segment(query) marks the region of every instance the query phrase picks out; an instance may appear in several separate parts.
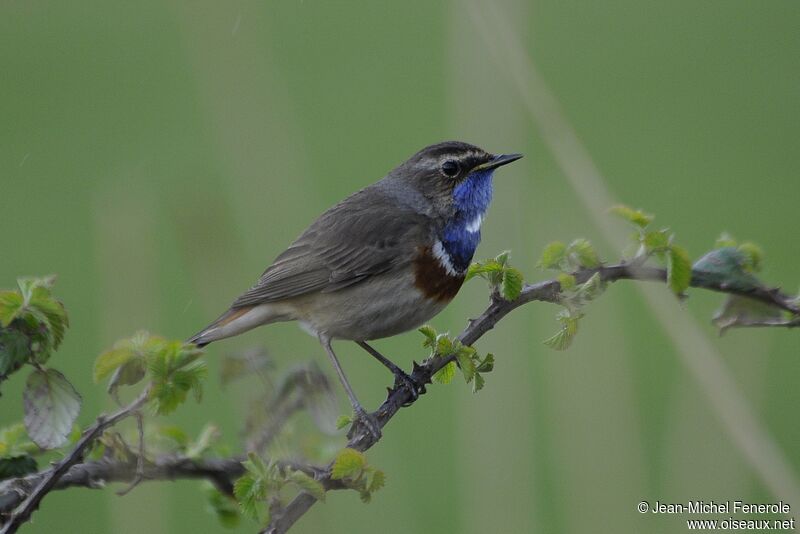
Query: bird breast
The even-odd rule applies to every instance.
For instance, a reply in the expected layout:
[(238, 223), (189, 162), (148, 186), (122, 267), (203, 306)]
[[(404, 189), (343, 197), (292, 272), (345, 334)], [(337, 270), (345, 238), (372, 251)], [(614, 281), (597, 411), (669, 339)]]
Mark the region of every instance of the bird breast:
[(448, 252), (443, 245), (441, 241), (437, 240), (432, 247), (422, 247), (418, 252), (413, 264), (414, 268), (414, 284), (424, 297), (446, 304), (455, 297), (465, 279), (465, 273), (456, 269)]

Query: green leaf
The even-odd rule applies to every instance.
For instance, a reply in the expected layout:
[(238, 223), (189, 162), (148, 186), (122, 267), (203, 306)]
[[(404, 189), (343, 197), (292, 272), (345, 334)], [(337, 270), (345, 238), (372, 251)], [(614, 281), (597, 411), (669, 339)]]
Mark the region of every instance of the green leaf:
[(14, 457), (34, 454), (40, 451), (39, 447), (29, 440), (24, 424), (20, 423), (16, 423), (0, 430), (0, 457)]
[(471, 352), (465, 347), (456, 353), (456, 359), (466, 382), (468, 383), (472, 381), (476, 373), (476, 368), (472, 357), (474, 353), (474, 348)]
[(16, 318), (23, 305), (23, 299), (21, 294), (16, 291), (2, 291), (0, 294), (0, 326), (4, 327), (8, 327), (12, 321)]
[[(183, 342), (170, 342), (160, 337), (151, 335), (144, 331), (139, 331), (133, 337), (116, 342), (112, 348), (102, 354), (96, 359), (93, 373), (95, 381), (99, 381), (111, 375), (108, 386), (108, 390), (111, 394), (121, 385), (134, 385), (143, 379), (148, 368), (154, 369), (159, 373), (156, 377), (158, 381), (167, 380), (175, 370), (196, 358), (198, 353), (190, 351)], [(196, 347), (192, 350), (197, 351)]]
[(493, 370), (495, 359), (493, 353), (488, 353), (485, 357), (477, 366), (477, 371), (481, 373), (485, 373), (490, 372)]
[(207, 510), (216, 516), (222, 526), (226, 528), (235, 528), (240, 523), (240, 515), (236, 500), (222, 493), (208, 481), (203, 484), (203, 491), (206, 497)]
[(118, 368), (134, 357), (134, 352), (128, 348), (116, 347), (99, 355), (94, 363), (93, 376), (95, 383), (99, 382), (114, 372)]
[(340, 430), (351, 425), (353, 420), (352, 416), (346, 415), (340, 415), (337, 419), (336, 424), (336, 428)]
[(355, 487), (359, 492), (362, 502), (369, 503), (372, 497), (372, 493), (384, 487), (385, 483), (385, 475), (383, 471), (372, 468), (368, 468), (365, 472), (363, 481)]
[(567, 349), (571, 345), (574, 335), (571, 335), (569, 330), (565, 328), (561, 328), (551, 337), (544, 340), (544, 344), (556, 350), (562, 351)]
[(155, 401), (156, 413), (164, 415), (172, 412), (185, 401), (190, 391), (194, 393), (195, 399), (199, 402), (202, 398), (202, 381), (207, 377), (207, 368), (205, 362), (194, 362), (184, 368), (175, 370), (164, 380), (154, 381), (151, 396)]
[(667, 228), (656, 231), (651, 231), (644, 234), (642, 241), (648, 253), (667, 251), (671, 243), (672, 235)]
[(351, 448), (344, 448), (338, 454), (333, 464), (331, 471), (331, 478), (336, 480), (348, 478), (357, 478), (366, 466), (366, 457), (360, 452)]
[(576, 285), (576, 280), (574, 276), (570, 274), (562, 272), (558, 274), (557, 279), (561, 287), (561, 291), (571, 291), (575, 289)]
[(433, 347), (436, 342), (437, 333), (435, 329), (428, 325), (424, 325), (417, 330), (426, 338), (423, 344), (424, 347)]
[(264, 501), (266, 500), (268, 487), (266, 481), (255, 476), (251, 473), (247, 473), (238, 479), (234, 485), (234, 495), (239, 504), (242, 513), (256, 520), (260, 520), (266, 522), (263, 517), (264, 513)]
[(716, 240), (714, 248), (736, 247), (737, 243), (736, 239), (726, 232), (723, 232)]
[(436, 355), (440, 357), (444, 357), (449, 355), (454, 352), (454, 344), (447, 333), (442, 333), (437, 336), (436, 341)]
[(735, 295), (728, 295), (721, 308), (717, 310), (711, 322), (719, 329), (720, 336), (729, 328), (759, 325), (785, 325), (788, 321), (784, 318), (782, 310), (774, 306), (748, 298)]
[(605, 289), (605, 283), (603, 282), (599, 272), (595, 272), (587, 281), (577, 287), (573, 301), (577, 306), (581, 306), (590, 301), (598, 297)]
[(271, 471), (262, 458), (253, 452), (249, 452), (248, 457), (242, 464), (247, 472), (234, 483), (234, 495), (239, 503), (243, 513), (263, 522), (268, 522), (268, 511), (264, 505), (272, 483), (272, 475)]
[(502, 252), (495, 257), (495, 261), (500, 265), (504, 267), (509, 265), (510, 251), (507, 250)]
[(485, 384), (485, 380), (481, 374), (480, 373), (476, 373), (472, 388), (472, 393), (476, 393), (482, 389), (484, 389), (483, 388)]
[(81, 402), (81, 397), (69, 381), (59, 372), (53, 369), (41, 370), (37, 369), (32, 372), (27, 381), (23, 396), (25, 414), (24, 419), (26, 428), (31, 439), (42, 448), (47, 449), (57, 448), (67, 442), (71, 430), (80, 410)]
[(148, 369), (152, 377), (151, 397), (155, 400), (156, 411), (160, 414), (166, 414), (173, 411), (184, 402), (189, 392), (193, 393), (197, 402), (201, 400), (203, 390), (202, 386), (208, 372), (206, 363), (197, 359), (203, 352), (192, 344), (175, 341), (163, 342), (162, 344), (148, 356)]
[(440, 384), (444, 384), (445, 385), (450, 383), (455, 375), (456, 369), (456, 365), (454, 361), (450, 361), (449, 363), (444, 366), (432, 375), (432, 380)]
[(562, 264), (565, 259), (567, 251), (567, 246), (563, 243), (559, 241), (555, 241), (546, 245), (536, 266), (543, 269), (560, 269)]
[(34, 291), (38, 289), (48, 290), (52, 288), (55, 282), (56, 277), (54, 274), (41, 277), (21, 277), (17, 279), (18, 286), (21, 293), (26, 304), (31, 302), (33, 299)]
[(370, 481), (367, 486), (367, 490), (372, 493), (381, 489), (385, 486), (386, 475), (382, 470), (374, 469), (372, 472)]
[(582, 268), (597, 268), (600, 264), (600, 260), (598, 255), (594, 248), (588, 240), (580, 237), (572, 242), (567, 249), (567, 259), (577, 267)]
[(243, 466), (251, 473), (258, 478), (269, 479), (269, 468), (262, 458), (257, 454), (252, 451), (248, 453), (248, 459), (243, 462)]
[(36, 310), (42, 314), (46, 319), (47, 324), (52, 336), (52, 350), (57, 349), (63, 340), (66, 329), (69, 324), (65, 308), (60, 302), (51, 297), (49, 288), (42, 285), (38, 285), (33, 289), (29, 306), (31, 309)]
[(670, 288), (676, 295), (680, 295), (689, 287), (692, 276), (692, 268), (688, 253), (681, 247), (674, 244), (670, 246), (669, 253), (667, 257), (667, 282)]
[(562, 324), (561, 329), (554, 335), (544, 341), (544, 344), (556, 350), (562, 351), (568, 349), (578, 331), (578, 322), (580, 315), (573, 314), (568, 311), (561, 311), (557, 317)]
[(743, 267), (746, 271), (755, 273), (761, 271), (763, 264), (763, 260), (764, 254), (762, 249), (754, 243), (750, 242), (746, 242), (739, 245), (738, 249), (744, 258)]
[(126, 362), (115, 370), (109, 382), (107, 389), (110, 393), (114, 393), (119, 386), (126, 385), (134, 385), (141, 381), (146, 374), (146, 368), (144, 359), (139, 357), (134, 357)]
[(634, 209), (624, 205), (618, 205), (611, 208), (609, 211), (625, 220), (638, 228), (645, 228), (652, 222), (654, 218), (653, 216), (642, 211), (643, 210)]
[(30, 345), (28, 337), (23, 333), (13, 328), (0, 328), (0, 380), (5, 376), (11, 374), (17, 370), (28, 360), (31, 355)]
[(4, 328), (11, 326), (24, 333), (29, 338), (30, 358), (39, 363), (46, 362), (53, 350), (57, 348), (63, 339), (68, 320), (63, 305), (52, 297), (50, 291), (53, 281), (53, 276), (48, 278), (18, 278), (19, 291), (6, 291), (0, 292), (0, 325)]
[(521, 292), (523, 284), (523, 276), (521, 272), (515, 268), (511, 267), (507, 267), (503, 273), (502, 290), (502, 294), (505, 299), (509, 301), (517, 300)]
[(746, 270), (747, 259), (742, 252), (735, 248), (727, 247), (710, 251), (694, 263), (693, 270), (693, 275), (703, 282), (711, 284), (719, 284), (740, 291), (748, 291), (761, 286), (759, 280), (750, 272)]
[(465, 279), (467, 281), (476, 276), (480, 276), (485, 278), (491, 282), (495, 282), (494, 278), (498, 273), (502, 273), (504, 266), (494, 259), (492, 260), (487, 260), (483, 262), (478, 262), (472, 263), (468, 269)]
[(32, 456), (26, 455), (21, 456), (7, 457), (0, 458), (0, 480), (19, 477), (23, 476), (30, 473), (36, 472), (38, 468), (36, 460)]
[(325, 489), (322, 483), (303, 472), (297, 470), (293, 470), (288, 474), (288, 479), (296, 485), (300, 489), (310, 494), (318, 500), (323, 502), (325, 501), (326, 493)]

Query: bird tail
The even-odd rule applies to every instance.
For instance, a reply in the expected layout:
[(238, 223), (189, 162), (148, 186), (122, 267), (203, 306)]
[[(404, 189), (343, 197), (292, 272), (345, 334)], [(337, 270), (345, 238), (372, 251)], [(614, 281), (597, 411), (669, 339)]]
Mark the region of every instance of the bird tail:
[(241, 307), (231, 308), (224, 313), (216, 320), (199, 332), (188, 339), (187, 342), (195, 344), (198, 347), (203, 347), (214, 341), (222, 339), (236, 335), (259, 325), (254, 320), (247, 320), (247, 316), (256, 307), (250, 306), (248, 307)]

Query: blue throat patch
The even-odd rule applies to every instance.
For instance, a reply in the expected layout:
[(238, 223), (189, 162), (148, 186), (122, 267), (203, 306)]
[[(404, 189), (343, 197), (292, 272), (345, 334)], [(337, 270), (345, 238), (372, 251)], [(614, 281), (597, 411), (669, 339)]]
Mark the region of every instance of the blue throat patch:
[(453, 189), (453, 194), (456, 210), (456, 214), (446, 226), (441, 240), (444, 249), (447, 253), (454, 268), (460, 272), (465, 272), (469, 266), (481, 237), (480, 228), (469, 228), (484, 215), (492, 199), (492, 178), (494, 169), (472, 173)]

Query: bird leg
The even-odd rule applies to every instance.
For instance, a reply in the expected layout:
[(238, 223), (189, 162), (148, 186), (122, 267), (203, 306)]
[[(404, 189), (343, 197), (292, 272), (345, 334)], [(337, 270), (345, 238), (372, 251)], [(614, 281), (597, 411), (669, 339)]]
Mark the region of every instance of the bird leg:
[(371, 435), (375, 442), (381, 437), (381, 430), (379, 422), (373, 415), (366, 412), (358, 400), (344, 373), (344, 372), (335, 354), (332, 349), (330, 338), (320, 335), (319, 339), (323, 347), (331, 360), (340, 381), (348, 396), (355, 415), (354, 425), (360, 423)]
[(364, 341), (357, 341), (356, 343), (392, 372), (395, 378), (395, 387), (405, 387), (410, 393), (412, 397), (411, 401), (404, 404), (404, 406), (408, 406), (418, 399), (419, 395), (425, 392), (425, 386), (417, 383), (414, 379), (395, 364)]

